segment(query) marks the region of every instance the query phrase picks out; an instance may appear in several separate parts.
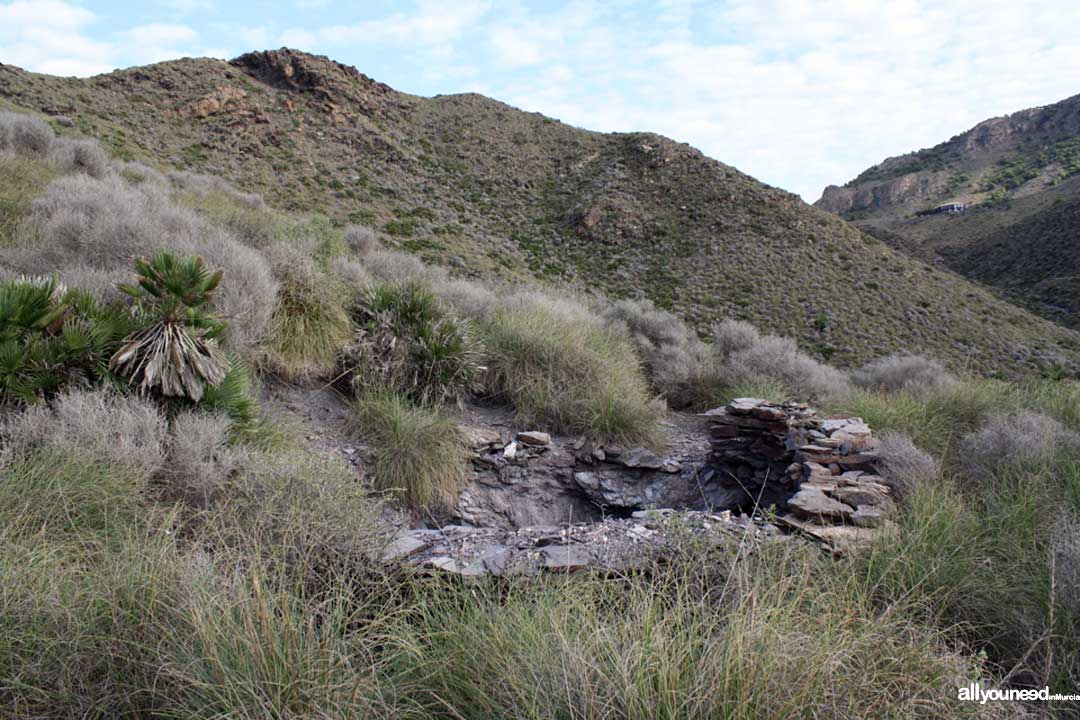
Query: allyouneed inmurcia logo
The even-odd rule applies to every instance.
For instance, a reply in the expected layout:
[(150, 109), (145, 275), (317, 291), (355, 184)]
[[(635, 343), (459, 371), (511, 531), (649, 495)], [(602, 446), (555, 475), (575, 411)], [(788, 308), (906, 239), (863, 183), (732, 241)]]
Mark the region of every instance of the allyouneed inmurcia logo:
[(985, 689), (977, 681), (966, 686), (958, 688), (958, 700), (977, 702), (981, 704), (999, 701), (1055, 701), (1059, 700), (1072, 701), (1080, 700), (1080, 694), (1069, 694), (1051, 693), (1048, 686), (1041, 689), (1003, 689), (995, 688)]

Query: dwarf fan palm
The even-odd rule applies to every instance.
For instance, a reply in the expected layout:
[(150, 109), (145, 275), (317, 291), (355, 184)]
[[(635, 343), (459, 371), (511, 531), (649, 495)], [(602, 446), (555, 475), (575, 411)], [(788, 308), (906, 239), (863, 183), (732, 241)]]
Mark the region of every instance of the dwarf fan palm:
[(69, 381), (95, 382), (107, 377), (106, 359), (126, 330), (126, 324), (122, 315), (111, 309), (102, 308), (92, 297), (78, 291), (65, 289), (52, 278), (20, 278), (0, 283), (0, 400), (33, 403), (54, 392)]
[(211, 272), (201, 257), (195, 256), (180, 258), (160, 250), (150, 258), (135, 259), (137, 285), (120, 285), (120, 290), (136, 299), (136, 315), (144, 326), (129, 337), (110, 362), (110, 369), (130, 378), (142, 392), (158, 391), (165, 396), (185, 396), (195, 401), (201, 400), (207, 386), (215, 386), (225, 379), (229, 363), (218, 347), (216, 338), (224, 328), (222, 321), (208, 311), (207, 307), (222, 278), (222, 271)]

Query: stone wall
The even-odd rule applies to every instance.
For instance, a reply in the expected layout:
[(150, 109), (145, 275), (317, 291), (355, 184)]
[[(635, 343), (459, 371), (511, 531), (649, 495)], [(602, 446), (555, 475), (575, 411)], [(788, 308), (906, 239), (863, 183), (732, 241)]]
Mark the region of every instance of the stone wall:
[(891, 507), (890, 490), (873, 471), (877, 461), (877, 440), (860, 417), (822, 417), (806, 405), (795, 403), (775, 404), (752, 398), (741, 398), (704, 414), (710, 426), (710, 455), (702, 478), (726, 488), (729, 499), (728, 506), (748, 511), (774, 508), (786, 525), (832, 540), (846, 533), (825, 528), (881, 528)]

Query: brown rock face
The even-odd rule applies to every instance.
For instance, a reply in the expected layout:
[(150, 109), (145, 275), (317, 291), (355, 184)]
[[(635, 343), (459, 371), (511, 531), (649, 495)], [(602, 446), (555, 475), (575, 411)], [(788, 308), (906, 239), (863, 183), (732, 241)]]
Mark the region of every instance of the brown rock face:
[(231, 61), (233, 65), (242, 69), (256, 79), (273, 87), (305, 93), (327, 103), (326, 111), (330, 114), (340, 113), (341, 106), (350, 103), (357, 103), (368, 115), (383, 101), (394, 93), (389, 86), (373, 80), (350, 66), (319, 56), (282, 48), (282, 49), (253, 52), (242, 55)]

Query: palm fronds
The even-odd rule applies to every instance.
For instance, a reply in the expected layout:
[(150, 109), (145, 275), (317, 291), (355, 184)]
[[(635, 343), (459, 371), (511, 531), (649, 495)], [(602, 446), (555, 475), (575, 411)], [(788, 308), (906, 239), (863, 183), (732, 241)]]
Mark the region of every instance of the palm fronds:
[(128, 337), (109, 363), (109, 369), (129, 378), (143, 394), (156, 391), (167, 397), (185, 396), (196, 402), (202, 398), (207, 387), (221, 383), (228, 370), (228, 362), (214, 339), (224, 328), (224, 323), (205, 309), (222, 278), (222, 271), (211, 272), (201, 257), (194, 256), (180, 258), (160, 250), (150, 259), (143, 258), (135, 260), (136, 284), (119, 286), (121, 290), (136, 300), (135, 314), (144, 326)]

